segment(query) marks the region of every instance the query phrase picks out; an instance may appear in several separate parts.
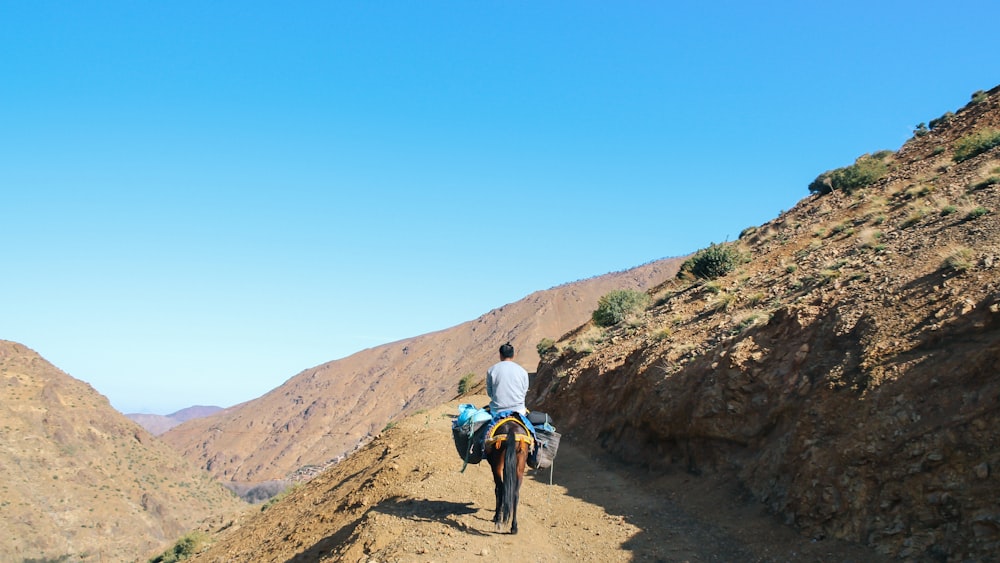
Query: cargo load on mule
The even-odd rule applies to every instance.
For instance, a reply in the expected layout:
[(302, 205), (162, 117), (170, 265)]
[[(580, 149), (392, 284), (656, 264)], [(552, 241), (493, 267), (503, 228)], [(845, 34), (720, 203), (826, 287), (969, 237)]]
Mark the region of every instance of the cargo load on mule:
[[(484, 454), (484, 445), (487, 431), (495, 422), (489, 410), (482, 408), (478, 408), (471, 404), (460, 404), (458, 415), (452, 424), (453, 439), (459, 456), (463, 461), (463, 472), (467, 464), (477, 464), (482, 461)], [(529, 458), (529, 466), (538, 469), (551, 468), (558, 449), (561, 436), (556, 430), (548, 413), (529, 412), (526, 418), (534, 428), (535, 442), (532, 454)]]
[(534, 427), (536, 436), (535, 468), (541, 469), (548, 468), (552, 466), (557, 453), (561, 436), (552, 424), (552, 419), (547, 413), (533, 412), (528, 412), (528, 418)]
[(465, 464), (479, 464), (483, 458), (484, 452), (484, 437), (493, 416), (487, 410), (478, 408), (471, 404), (460, 404), (459, 409), (459, 414), (452, 425), (453, 439), (459, 455)]

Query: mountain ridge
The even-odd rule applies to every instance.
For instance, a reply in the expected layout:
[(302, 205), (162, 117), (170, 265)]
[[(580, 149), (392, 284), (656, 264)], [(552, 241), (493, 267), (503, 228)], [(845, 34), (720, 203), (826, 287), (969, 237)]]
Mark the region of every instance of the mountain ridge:
[(131, 420), (139, 424), (152, 434), (157, 436), (178, 425), (189, 420), (205, 417), (223, 410), (224, 407), (199, 405), (194, 405), (179, 410), (173, 413), (166, 415), (162, 415), (146, 413), (126, 413), (125, 416)]
[(308, 478), (361, 446), (395, 418), (455, 397), (460, 379), (471, 373), (474, 380), (481, 380), (486, 369), (495, 359), (499, 346), (509, 340), (517, 347), (517, 359), (531, 371), (538, 362), (537, 343), (543, 338), (556, 338), (589, 317), (599, 297), (611, 289), (651, 287), (675, 274), (682, 258), (667, 258), (621, 272), (615, 272), (535, 292), (518, 301), (494, 309), (476, 319), (449, 328), (363, 350), (352, 355), (302, 371), (262, 397), (229, 408), (215, 415), (187, 422), (166, 432), (161, 438), (221, 480), (242, 483)]
[(240, 510), (244, 504), (153, 436), (112, 408), (108, 400), (87, 384), (68, 375), (22, 344), (0, 340), (0, 441), (0, 472), (4, 477), (0, 507), (0, 529), (7, 531), (0, 543), (0, 560), (70, 560), (75, 561), (128, 560), (162, 547), (201, 521)]

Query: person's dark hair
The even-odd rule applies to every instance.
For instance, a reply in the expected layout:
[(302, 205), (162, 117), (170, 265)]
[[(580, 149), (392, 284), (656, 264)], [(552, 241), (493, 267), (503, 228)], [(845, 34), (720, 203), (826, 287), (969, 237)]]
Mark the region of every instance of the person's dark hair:
[(499, 352), (502, 359), (513, 358), (514, 354), (514, 347), (508, 342), (500, 347)]

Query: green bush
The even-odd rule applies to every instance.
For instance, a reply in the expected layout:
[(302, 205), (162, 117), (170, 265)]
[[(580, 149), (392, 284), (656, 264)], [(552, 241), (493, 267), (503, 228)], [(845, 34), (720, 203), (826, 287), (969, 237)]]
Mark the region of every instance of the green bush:
[(957, 163), (970, 159), (991, 149), (1000, 145), (1000, 130), (990, 129), (985, 129), (962, 138), (955, 142), (953, 160)]
[(825, 172), (817, 177), (808, 187), (810, 193), (822, 195), (837, 190), (841, 190), (849, 194), (873, 183), (885, 176), (888, 172), (888, 164), (884, 161), (894, 153), (887, 150), (881, 150), (872, 155), (863, 155), (857, 159), (853, 165)]
[(884, 177), (888, 172), (888, 167), (882, 158), (866, 155), (859, 158), (853, 165), (833, 171), (830, 179), (833, 189), (844, 191), (849, 194), (856, 190), (869, 185)]
[(713, 243), (707, 248), (700, 250), (683, 263), (678, 273), (678, 277), (683, 277), (686, 273), (702, 279), (711, 280), (727, 274), (746, 261), (745, 257), (741, 254), (734, 244), (717, 244)]
[(592, 314), (593, 321), (599, 326), (612, 326), (633, 315), (646, 309), (651, 301), (648, 293), (630, 289), (614, 290), (599, 298), (598, 307)]
[(972, 210), (966, 215), (965, 220), (973, 220), (983, 216), (989, 214), (989, 210), (981, 206), (978, 206)]
[(474, 381), (476, 377), (474, 373), (469, 373), (462, 377), (458, 384), (458, 394), (463, 395), (471, 390)]
[(811, 194), (823, 195), (833, 192), (833, 187), (831, 181), (832, 170), (821, 174), (809, 184), (808, 189)]
[(929, 128), (933, 130), (938, 128), (949, 123), (955, 114), (949, 111), (944, 114), (940, 117), (935, 119), (930, 120), (928, 123)]
[(539, 356), (543, 356), (547, 354), (547, 353), (556, 349), (556, 344), (554, 340), (547, 338), (542, 338), (538, 343), (536, 347)]
[(195, 531), (184, 536), (177, 541), (174, 546), (161, 554), (149, 560), (149, 563), (173, 563), (187, 559), (198, 552), (199, 549), (206, 543), (207, 537), (203, 532)]

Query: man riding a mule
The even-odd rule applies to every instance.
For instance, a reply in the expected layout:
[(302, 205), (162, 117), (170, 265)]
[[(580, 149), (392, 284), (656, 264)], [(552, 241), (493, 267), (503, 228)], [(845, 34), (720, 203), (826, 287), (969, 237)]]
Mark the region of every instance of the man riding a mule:
[(486, 379), (487, 394), (490, 398), (490, 408), (493, 418), (492, 424), (486, 435), (484, 453), (490, 464), (495, 482), (496, 508), (493, 520), (498, 530), (507, 523), (511, 524), (510, 533), (517, 533), (517, 507), (520, 487), (529, 456), (533, 455), (535, 448), (535, 430), (526, 415), (525, 399), (529, 381), (527, 371), (513, 360), (515, 348), (508, 342), (500, 347), (500, 361), (489, 368)]

